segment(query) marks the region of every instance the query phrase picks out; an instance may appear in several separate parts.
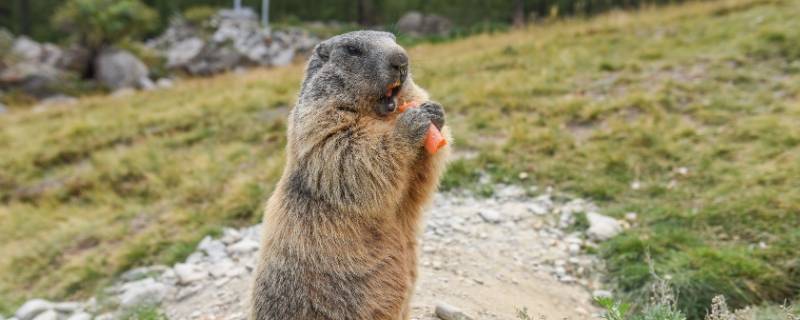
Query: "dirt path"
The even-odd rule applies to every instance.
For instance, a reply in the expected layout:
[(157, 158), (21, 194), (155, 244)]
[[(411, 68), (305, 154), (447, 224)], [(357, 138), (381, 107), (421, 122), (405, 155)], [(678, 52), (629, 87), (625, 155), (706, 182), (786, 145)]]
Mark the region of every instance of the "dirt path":
[[(421, 274), (413, 302), (413, 319), (437, 319), (433, 312), (437, 304), (446, 303), (462, 310), (475, 319), (516, 319), (517, 310), (526, 308), (531, 316), (543, 315), (550, 319), (587, 319), (598, 310), (592, 306), (588, 289), (577, 281), (591, 286), (591, 282), (575, 276), (588, 274), (593, 258), (570, 250), (570, 243), (582, 243), (577, 234), (567, 235), (558, 227), (564, 210), (585, 205), (580, 201), (563, 204), (553, 203), (548, 196), (529, 198), (518, 188), (509, 187), (501, 190), (498, 197), (485, 199), (449, 194), (438, 194), (428, 214), (425, 231), (422, 237)], [(170, 319), (244, 319), (250, 288), (251, 270), (233, 277), (205, 277), (179, 289), (162, 307)], [(253, 269), (255, 250), (244, 254), (232, 254), (232, 263), (246, 266), (248, 271)], [(192, 263), (200, 265), (211, 256), (216, 254), (207, 251), (204, 258), (191, 257)], [(234, 244), (235, 238), (227, 240), (223, 236), (222, 241)], [(213, 274), (214, 265), (205, 268)]]
[[(437, 319), (434, 313), (436, 306), (443, 303), (455, 307), (475, 319), (517, 319), (517, 310), (525, 310), (534, 319), (589, 319), (598, 311), (591, 303), (590, 291), (597, 288), (596, 273), (592, 271), (596, 258), (584, 254), (583, 248), (594, 245), (582, 232), (569, 232), (575, 213), (597, 211), (593, 205), (582, 200), (551, 196), (549, 192), (539, 194), (513, 186), (496, 186), (495, 196), (487, 198), (454, 193), (438, 194), (427, 214), (424, 231), (421, 235), (420, 277), (412, 303), (412, 319), (423, 320)], [(35, 299), (27, 302), (15, 313), (18, 320), (66, 319), (71, 320), (110, 320), (119, 319), (146, 306), (158, 306), (170, 320), (209, 319), (236, 320), (245, 319), (261, 228), (257, 225), (237, 230), (226, 228), (219, 239), (206, 237), (184, 263), (173, 266), (155, 266), (133, 269), (122, 275), (117, 284), (107, 289), (102, 299), (92, 299), (85, 302), (55, 303)], [(590, 212), (589, 217), (592, 234), (594, 227)]]

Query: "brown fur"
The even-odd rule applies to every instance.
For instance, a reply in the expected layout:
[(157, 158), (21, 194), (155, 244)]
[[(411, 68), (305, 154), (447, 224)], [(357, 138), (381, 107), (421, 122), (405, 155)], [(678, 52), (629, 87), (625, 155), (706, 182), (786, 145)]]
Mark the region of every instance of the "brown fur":
[[(400, 114), (375, 115), (372, 97), (355, 97), (338, 93), (318, 95), (309, 92), (322, 84), (312, 78), (314, 62), (312, 57), (299, 101), (289, 118), (286, 169), (266, 207), (261, 251), (253, 289), (250, 318), (254, 320), (272, 319), (349, 320), (408, 319), (410, 301), (417, 276), (417, 239), (423, 208), (429, 201), (437, 186), (449, 149), (445, 147), (432, 157), (423, 150), (424, 129), (430, 121), (417, 109)], [(399, 100), (428, 101), (427, 93), (415, 85), (409, 76), (399, 93)], [(448, 137), (446, 128), (442, 132)]]

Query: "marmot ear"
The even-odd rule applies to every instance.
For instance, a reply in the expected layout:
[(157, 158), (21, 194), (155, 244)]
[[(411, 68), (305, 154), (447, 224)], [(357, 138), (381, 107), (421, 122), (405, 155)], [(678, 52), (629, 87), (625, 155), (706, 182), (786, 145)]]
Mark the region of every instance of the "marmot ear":
[(327, 41), (324, 41), (320, 43), (315, 47), (314, 51), (318, 58), (324, 62), (327, 62), (329, 58), (330, 52), (330, 47)]

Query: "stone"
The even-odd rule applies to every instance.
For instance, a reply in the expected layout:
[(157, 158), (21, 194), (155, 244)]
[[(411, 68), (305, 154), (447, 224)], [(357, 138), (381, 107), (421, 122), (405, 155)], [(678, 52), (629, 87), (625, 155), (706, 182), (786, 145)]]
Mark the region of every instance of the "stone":
[(482, 209), (479, 213), (480, 217), (486, 222), (496, 224), (501, 222), (502, 220), (500, 213), (495, 210), (489, 209)]
[(7, 107), (4, 104), (0, 103), (0, 114), (3, 114), (8, 112), (8, 111)]
[(578, 244), (573, 243), (568, 245), (568, 250), (570, 254), (579, 254), (581, 249), (581, 246)]
[(44, 50), (41, 45), (37, 42), (25, 36), (19, 36), (14, 42), (11, 49), (12, 54), (19, 57), (24, 60), (35, 62), (39, 62), (40, 57), (44, 54)]
[(625, 214), (625, 220), (626, 220), (631, 223), (635, 222), (636, 221), (638, 217), (637, 213), (633, 212), (629, 212)]
[(472, 320), (472, 318), (467, 315), (459, 309), (453, 306), (446, 303), (438, 303), (435, 308), (435, 314), (439, 319), (446, 320)]
[(541, 203), (537, 202), (533, 202), (533, 203), (528, 204), (527, 208), (529, 212), (530, 212), (536, 215), (543, 215), (548, 214), (549, 210), (546, 206)]
[(397, 21), (396, 26), (399, 32), (404, 33), (415, 36), (419, 36), (419, 33), (422, 28), (424, 21), (424, 16), (422, 13), (415, 11), (410, 11), (405, 14)]
[(78, 99), (73, 97), (62, 94), (56, 94), (56, 95), (48, 97), (40, 101), (39, 101), (38, 105), (42, 106), (65, 105), (65, 106), (69, 105), (73, 105), (77, 103)]
[(84, 312), (77, 312), (68, 317), (67, 320), (92, 320), (92, 318), (91, 314)]
[(607, 240), (617, 235), (623, 230), (621, 225), (616, 219), (593, 212), (588, 212), (586, 216), (590, 226), (587, 232), (589, 236), (597, 240)]
[(58, 313), (54, 310), (47, 310), (43, 312), (34, 317), (33, 320), (57, 320), (60, 318), (59, 317)]
[(147, 91), (154, 90), (156, 87), (155, 83), (150, 79), (147, 77), (143, 77), (142, 79), (141, 77), (137, 83), (137, 87), (143, 90)]
[(295, 56), (295, 50), (291, 48), (287, 48), (277, 52), (277, 53), (272, 56), (270, 64), (273, 66), (285, 66), (290, 64), (293, 60)]
[(95, 317), (94, 320), (114, 320), (115, 318), (113, 313), (105, 313)]
[(433, 35), (444, 36), (450, 33), (453, 26), (452, 22), (447, 18), (434, 14), (424, 15), (415, 11), (410, 11), (402, 16), (398, 21), (396, 25), (399, 32), (414, 36), (429, 36)]
[(175, 265), (174, 270), (178, 278), (180, 284), (190, 284), (190, 283), (205, 279), (207, 277), (208, 273), (197, 266), (198, 265), (180, 263)]
[(119, 297), (121, 308), (128, 310), (142, 306), (151, 305), (158, 305), (166, 296), (169, 288), (164, 284), (157, 282), (152, 278), (144, 279), (124, 284), (121, 290), (122, 292)]
[(61, 313), (68, 313), (66, 314), (72, 313), (82, 308), (82, 304), (78, 302), (59, 302), (61, 303), (56, 303), (53, 305), (53, 309)]
[(65, 73), (52, 66), (33, 61), (24, 61), (0, 69), (0, 87), (9, 88), (15, 88), (37, 98), (44, 98), (56, 94), (57, 85), (64, 79)]
[(212, 265), (209, 271), (212, 277), (217, 278), (221, 278), (226, 276), (228, 271), (234, 268), (235, 264), (229, 259), (224, 259)]
[(204, 41), (198, 37), (191, 37), (193, 38), (186, 39), (174, 44), (166, 53), (167, 61), (166, 66), (169, 68), (182, 68), (189, 64), (194, 59), (198, 57), (202, 51), (205, 45), (205, 41)]
[(219, 261), (228, 257), (225, 244), (221, 241), (212, 239), (210, 236), (206, 236), (198, 245), (198, 249), (203, 251), (209, 257), (210, 261), (214, 262)]
[(243, 239), (238, 242), (228, 247), (228, 251), (234, 254), (245, 254), (251, 252), (257, 251), (260, 246), (258, 242), (248, 239)]
[(423, 34), (428, 35), (445, 36), (449, 34), (452, 30), (453, 24), (450, 20), (442, 16), (433, 14), (430, 14), (425, 16), (423, 23), (423, 29), (421, 30)]
[(143, 78), (147, 78), (149, 73), (148, 69), (144, 63), (128, 51), (111, 48), (101, 51), (95, 62), (96, 79), (105, 86), (113, 90), (125, 88), (135, 88), (140, 87)]
[(50, 302), (42, 299), (33, 299), (24, 303), (15, 313), (15, 317), (21, 320), (31, 320), (39, 314), (47, 310), (51, 309), (54, 305)]
[(111, 93), (112, 98), (113, 97), (117, 97), (115, 98), (123, 97), (127, 97), (132, 95), (136, 93), (135, 89), (129, 88), (123, 88), (115, 90)]
[(161, 265), (155, 265), (153, 266), (141, 267), (132, 269), (125, 272), (120, 276), (120, 280), (124, 282), (130, 282), (143, 279), (145, 278), (157, 276), (171, 269), (167, 266)]
[(594, 290), (592, 293), (592, 297), (596, 299), (601, 298), (612, 298), (613, 296), (612, 292), (611, 291), (603, 290)]
[(223, 230), (223, 234), (220, 240), (227, 245), (229, 245), (237, 242), (242, 239), (242, 234), (238, 230), (230, 228), (224, 228)]
[(163, 89), (170, 88), (174, 86), (174, 82), (172, 79), (166, 78), (161, 78), (156, 81), (156, 86)]

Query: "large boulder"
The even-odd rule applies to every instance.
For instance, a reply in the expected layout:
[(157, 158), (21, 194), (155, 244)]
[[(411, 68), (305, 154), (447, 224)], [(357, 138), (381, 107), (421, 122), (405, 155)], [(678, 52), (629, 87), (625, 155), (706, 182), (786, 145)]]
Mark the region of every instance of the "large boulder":
[(402, 16), (397, 23), (397, 28), (399, 32), (413, 36), (432, 36), (430, 35), (446, 36), (452, 29), (453, 23), (448, 19), (439, 15), (431, 14), (425, 15), (419, 12), (411, 11)]
[(15, 40), (11, 49), (11, 53), (16, 56), (24, 60), (29, 61), (38, 61), (43, 54), (44, 50), (40, 44), (33, 40), (25, 36), (20, 36)]
[(167, 62), (166, 66), (169, 68), (183, 68), (185, 67), (202, 52), (206, 42), (198, 37), (192, 37), (176, 43), (166, 51)]
[(401, 17), (396, 24), (396, 26), (399, 32), (411, 35), (419, 35), (419, 32), (422, 30), (424, 21), (424, 16), (422, 13), (415, 11), (410, 11)]
[(113, 90), (117, 90), (125, 88), (141, 88), (151, 82), (148, 77), (149, 72), (147, 66), (140, 60), (128, 51), (111, 48), (101, 51), (95, 62), (95, 72), (96, 79), (105, 86)]
[(213, 44), (205, 46), (198, 59), (194, 59), (191, 63), (186, 66), (186, 70), (191, 74), (196, 75), (209, 75), (232, 70), (236, 68), (242, 60), (242, 56), (233, 47)]
[(39, 98), (50, 96), (57, 92), (57, 88), (59, 84), (65, 77), (64, 72), (49, 65), (39, 63), (23, 61), (15, 64), (10, 65), (0, 71), (0, 89), (17, 89), (30, 95)]

